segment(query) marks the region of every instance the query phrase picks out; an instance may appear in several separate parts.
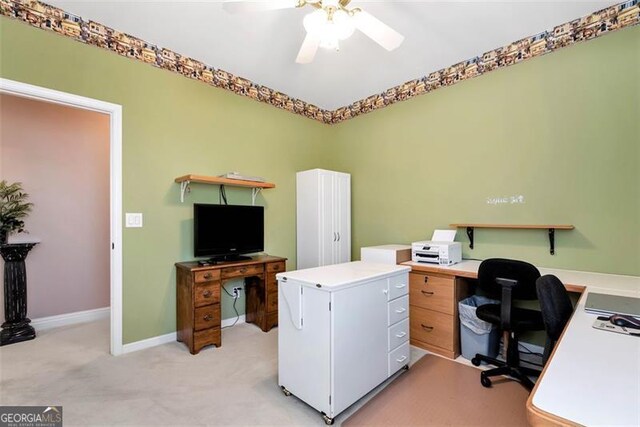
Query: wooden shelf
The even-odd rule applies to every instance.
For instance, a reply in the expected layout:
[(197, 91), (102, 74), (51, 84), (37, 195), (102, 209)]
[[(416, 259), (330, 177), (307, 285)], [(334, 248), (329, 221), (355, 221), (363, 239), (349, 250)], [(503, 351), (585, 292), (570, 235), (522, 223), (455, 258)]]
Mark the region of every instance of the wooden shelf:
[(220, 177), (190, 174), (175, 178), (175, 182), (181, 184), (181, 195), (180, 200), (184, 203), (184, 194), (188, 191), (190, 183), (198, 183), (216, 185), (234, 186), (239, 187), (252, 188), (252, 200), (255, 205), (255, 198), (261, 189), (266, 189), (275, 188), (275, 184), (267, 182), (263, 182), (231, 179)]
[(543, 229), (548, 230), (548, 234), (550, 246), (550, 254), (555, 255), (555, 230), (573, 230), (575, 227), (569, 224), (544, 224), (528, 225), (506, 224), (490, 224), (468, 223), (457, 223), (449, 225), (452, 227), (461, 228), (465, 228), (470, 241), (469, 248), (474, 249), (474, 229), (477, 228), (502, 229), (527, 229), (534, 230)]

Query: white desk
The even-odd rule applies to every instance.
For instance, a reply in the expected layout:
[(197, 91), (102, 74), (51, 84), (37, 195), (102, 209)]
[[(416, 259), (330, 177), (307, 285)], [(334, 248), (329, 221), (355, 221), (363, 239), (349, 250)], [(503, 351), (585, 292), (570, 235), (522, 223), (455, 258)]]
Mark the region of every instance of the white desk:
[[(640, 338), (593, 329), (592, 325), (596, 317), (583, 311), (588, 292), (593, 292), (640, 297), (640, 277), (544, 268), (539, 268), (542, 275), (555, 274), (569, 290), (584, 291), (573, 315), (527, 402), (527, 415), (531, 425), (618, 425), (635, 426), (640, 425)], [(422, 271), (476, 279), (480, 261), (464, 261), (451, 266), (426, 265), (409, 262), (403, 264)]]

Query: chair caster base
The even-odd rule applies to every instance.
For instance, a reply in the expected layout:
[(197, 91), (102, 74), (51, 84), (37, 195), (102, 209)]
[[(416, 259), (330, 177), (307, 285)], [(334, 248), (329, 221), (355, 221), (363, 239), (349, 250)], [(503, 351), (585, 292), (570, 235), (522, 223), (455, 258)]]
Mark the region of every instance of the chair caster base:
[(481, 374), (481, 383), (484, 387), (489, 388), (491, 388), (492, 384), (491, 380), (487, 377), (486, 376)]

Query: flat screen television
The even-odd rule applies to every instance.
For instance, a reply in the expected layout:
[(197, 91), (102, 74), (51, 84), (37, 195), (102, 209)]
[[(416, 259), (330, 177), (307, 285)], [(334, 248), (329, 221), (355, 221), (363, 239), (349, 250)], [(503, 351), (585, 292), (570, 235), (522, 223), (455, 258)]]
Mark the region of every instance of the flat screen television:
[(210, 257), (212, 261), (249, 259), (240, 255), (264, 251), (264, 208), (259, 206), (222, 205), (206, 204), (194, 204), (194, 253), (196, 257)]

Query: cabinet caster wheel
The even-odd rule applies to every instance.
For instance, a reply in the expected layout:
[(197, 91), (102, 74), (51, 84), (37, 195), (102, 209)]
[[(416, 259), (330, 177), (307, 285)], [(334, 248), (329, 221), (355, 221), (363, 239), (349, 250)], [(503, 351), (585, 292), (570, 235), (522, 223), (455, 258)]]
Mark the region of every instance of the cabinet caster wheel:
[(492, 383), (490, 379), (484, 375), (481, 374), (481, 383), (484, 387), (489, 388), (492, 386)]
[(471, 363), (475, 366), (480, 366), (481, 362), (481, 360), (475, 357), (471, 359)]
[(408, 364), (404, 366), (403, 367), (402, 369), (406, 371), (408, 371), (410, 368)]
[(283, 386), (281, 386), (281, 389), (284, 395), (288, 397), (291, 396), (292, 393), (289, 391)]
[(326, 425), (333, 425), (334, 423), (334, 418), (331, 418), (324, 414), (323, 413), (322, 417)]

